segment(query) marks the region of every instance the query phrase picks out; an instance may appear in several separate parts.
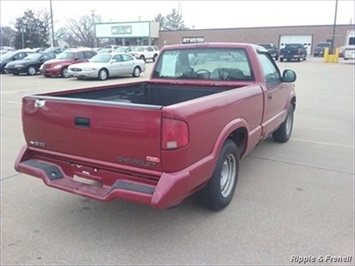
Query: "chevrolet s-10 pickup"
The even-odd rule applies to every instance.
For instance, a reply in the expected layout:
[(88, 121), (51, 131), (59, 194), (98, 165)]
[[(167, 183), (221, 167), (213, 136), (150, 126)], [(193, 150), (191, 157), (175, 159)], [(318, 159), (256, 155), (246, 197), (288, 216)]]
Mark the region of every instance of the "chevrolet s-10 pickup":
[(23, 131), (26, 143), (16, 159), (15, 170), (39, 178), (48, 186), (100, 201), (119, 199), (145, 204), (161, 209), (176, 206), (195, 192), (204, 206), (213, 210), (221, 210), (231, 202), (236, 189), (239, 172), (239, 161), (257, 145), (271, 135), (276, 142), (283, 143), (289, 140), (292, 132), (296, 99), (294, 84), (296, 73), (288, 69), (281, 71), (265, 48), (257, 45), (241, 43), (201, 43), (164, 46), (156, 61), (148, 81), (93, 87), (26, 96), (22, 101), (22, 115)]

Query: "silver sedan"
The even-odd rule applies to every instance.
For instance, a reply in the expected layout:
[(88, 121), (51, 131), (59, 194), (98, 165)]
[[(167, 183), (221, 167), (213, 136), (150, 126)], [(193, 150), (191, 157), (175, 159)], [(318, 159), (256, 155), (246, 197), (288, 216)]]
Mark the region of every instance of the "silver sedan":
[(135, 58), (129, 54), (125, 53), (100, 53), (91, 58), (89, 62), (73, 64), (69, 66), (68, 71), (69, 75), (75, 77), (79, 79), (94, 79), (105, 80), (110, 77), (114, 77), (131, 75), (134, 77), (139, 77), (141, 73), (146, 70), (146, 66), (144, 60), (139, 60)]

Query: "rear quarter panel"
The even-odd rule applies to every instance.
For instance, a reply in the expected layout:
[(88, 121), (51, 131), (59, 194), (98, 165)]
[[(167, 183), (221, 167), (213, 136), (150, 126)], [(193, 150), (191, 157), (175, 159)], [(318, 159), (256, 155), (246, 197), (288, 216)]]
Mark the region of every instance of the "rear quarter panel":
[[(212, 95), (170, 106), (163, 108), (163, 117), (167, 117), (184, 120), (188, 123), (189, 129), (189, 142), (188, 146), (182, 149), (162, 152), (162, 160), (164, 172), (173, 172), (178, 171), (208, 156), (212, 156), (215, 162), (221, 146), (230, 133), (239, 127), (246, 127), (249, 133), (249, 146), (254, 147), (260, 138), (263, 109), (263, 96), (262, 89), (257, 85), (251, 85), (242, 88), (234, 89)], [(213, 164), (211, 169), (215, 168)]]

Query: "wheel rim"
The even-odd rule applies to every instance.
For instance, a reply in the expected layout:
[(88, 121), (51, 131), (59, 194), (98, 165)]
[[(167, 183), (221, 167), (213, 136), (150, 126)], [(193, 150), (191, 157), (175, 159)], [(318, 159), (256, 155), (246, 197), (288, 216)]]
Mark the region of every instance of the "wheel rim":
[(64, 70), (63, 68), (63, 77), (67, 78), (68, 76), (68, 71), (66, 67)]
[(233, 154), (229, 154), (225, 160), (223, 164), (221, 173), (220, 184), (221, 194), (223, 198), (227, 198), (230, 194), (233, 188), (235, 182), (236, 168), (236, 160)]
[(293, 121), (293, 112), (291, 111), (289, 111), (287, 116), (286, 123), (286, 133), (288, 136), (291, 132)]
[(34, 68), (32, 67), (29, 68), (29, 73), (30, 75), (34, 75), (36, 72)]
[(101, 80), (105, 80), (107, 77), (107, 75), (106, 71), (102, 70), (101, 72), (100, 70), (100, 78)]
[(134, 71), (134, 76), (138, 77), (140, 75), (140, 71), (139, 68), (135, 68)]

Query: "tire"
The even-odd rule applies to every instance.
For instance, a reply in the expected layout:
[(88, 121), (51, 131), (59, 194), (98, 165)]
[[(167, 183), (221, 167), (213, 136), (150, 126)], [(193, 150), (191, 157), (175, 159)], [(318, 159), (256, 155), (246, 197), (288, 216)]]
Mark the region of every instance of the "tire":
[(157, 56), (158, 55), (154, 54), (152, 61), (155, 62), (157, 57)]
[(30, 66), (27, 68), (27, 75), (32, 76), (36, 74), (37, 72), (35, 68), (36, 67)]
[(98, 79), (102, 81), (106, 80), (108, 77), (108, 71), (105, 69), (101, 69), (98, 74)]
[(290, 104), (285, 121), (281, 124), (279, 128), (272, 134), (272, 136), (275, 142), (283, 143), (287, 142), (290, 138), (292, 133), (294, 117), (294, 109), (292, 104)]
[(139, 59), (144, 61), (145, 63), (146, 61), (146, 59), (144, 55), (141, 55)]
[(133, 77), (139, 77), (141, 73), (141, 69), (139, 67), (135, 67), (132, 74)]
[(227, 139), (223, 145), (219, 155), (215, 169), (212, 175), (205, 188), (200, 191), (198, 195), (201, 203), (203, 205), (207, 208), (212, 210), (217, 211), (224, 209), (231, 201), (234, 195), (238, 179), (239, 169), (239, 156), (237, 147), (235, 143), (231, 140)]
[(280, 58), (280, 62), (283, 62), (284, 61), (283, 58)]
[(297, 57), (297, 62), (300, 62), (301, 61), (301, 57), (299, 57), (298, 59)]
[(64, 67), (61, 71), (61, 77), (64, 78), (68, 78), (69, 76), (68, 70), (67, 67)]

